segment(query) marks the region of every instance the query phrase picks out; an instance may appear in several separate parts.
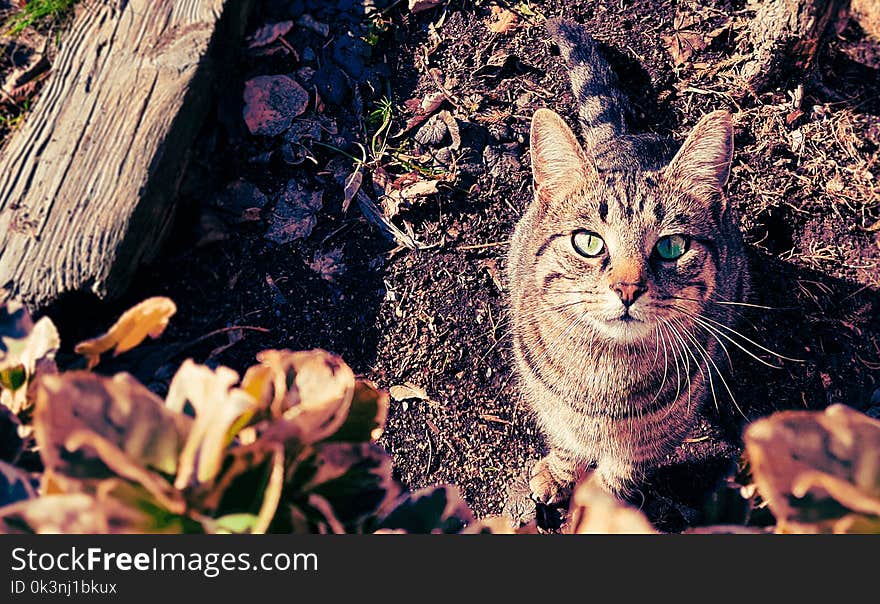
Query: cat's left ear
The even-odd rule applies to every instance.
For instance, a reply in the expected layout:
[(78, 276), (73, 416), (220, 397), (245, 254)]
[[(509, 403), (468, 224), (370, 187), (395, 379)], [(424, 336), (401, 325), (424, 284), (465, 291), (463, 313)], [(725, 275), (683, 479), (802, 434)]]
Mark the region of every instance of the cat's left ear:
[(730, 114), (725, 111), (715, 111), (704, 116), (693, 129), (676, 155), (664, 171), (664, 175), (671, 181), (683, 187), (699, 198), (708, 200), (717, 198), (728, 180), (733, 151), (733, 128)]

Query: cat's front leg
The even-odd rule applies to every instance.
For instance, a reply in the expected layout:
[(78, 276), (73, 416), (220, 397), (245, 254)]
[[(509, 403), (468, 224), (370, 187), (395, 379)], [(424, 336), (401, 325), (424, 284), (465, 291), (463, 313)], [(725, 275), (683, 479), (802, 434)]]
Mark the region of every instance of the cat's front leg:
[(549, 454), (537, 462), (532, 468), (529, 485), (533, 498), (540, 503), (549, 504), (561, 503), (570, 498), (573, 486), (585, 471), (576, 458), (560, 450), (552, 450)]

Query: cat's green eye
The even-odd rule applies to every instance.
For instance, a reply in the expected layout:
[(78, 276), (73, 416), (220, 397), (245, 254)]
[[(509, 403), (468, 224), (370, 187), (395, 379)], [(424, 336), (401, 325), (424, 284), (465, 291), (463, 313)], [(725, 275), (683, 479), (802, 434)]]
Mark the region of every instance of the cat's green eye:
[(572, 245), (576, 252), (581, 255), (587, 257), (595, 257), (601, 254), (605, 248), (605, 244), (602, 238), (593, 232), (581, 230), (577, 231), (572, 234)]
[(675, 260), (682, 256), (688, 249), (689, 240), (686, 236), (680, 235), (670, 235), (659, 239), (655, 247), (658, 256), (664, 260)]

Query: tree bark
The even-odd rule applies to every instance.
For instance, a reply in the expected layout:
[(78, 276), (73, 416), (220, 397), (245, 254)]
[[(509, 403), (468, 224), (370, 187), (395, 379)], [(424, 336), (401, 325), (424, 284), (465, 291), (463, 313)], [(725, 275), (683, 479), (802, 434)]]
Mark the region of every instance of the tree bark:
[(802, 72), (812, 67), (817, 54), (826, 39), (847, 18), (851, 0), (766, 0), (761, 3), (746, 35), (746, 41), (752, 49), (753, 57), (742, 69), (741, 74), (750, 89), (758, 93), (767, 88), (791, 70)]

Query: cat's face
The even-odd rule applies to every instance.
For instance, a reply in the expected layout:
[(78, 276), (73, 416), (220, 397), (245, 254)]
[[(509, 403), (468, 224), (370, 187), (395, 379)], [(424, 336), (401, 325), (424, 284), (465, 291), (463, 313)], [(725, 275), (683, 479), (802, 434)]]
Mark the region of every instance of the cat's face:
[(670, 164), (657, 172), (636, 170), (601, 172), (564, 122), (554, 112), (540, 110), (532, 123), (532, 161), (538, 210), (541, 214), (534, 238), (534, 282), (542, 291), (543, 307), (569, 315), (575, 332), (579, 326), (618, 342), (635, 343), (651, 339), (665, 325), (691, 326), (716, 292), (719, 275), (719, 255), (724, 244), (721, 221), (725, 219), (721, 189), (726, 180), (732, 149), (732, 133), (729, 116), (720, 111), (703, 118)]

